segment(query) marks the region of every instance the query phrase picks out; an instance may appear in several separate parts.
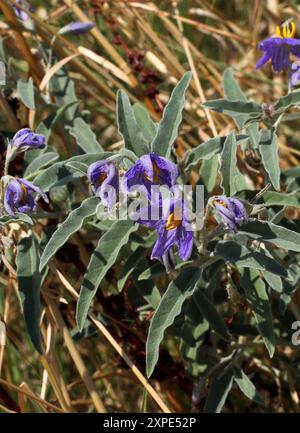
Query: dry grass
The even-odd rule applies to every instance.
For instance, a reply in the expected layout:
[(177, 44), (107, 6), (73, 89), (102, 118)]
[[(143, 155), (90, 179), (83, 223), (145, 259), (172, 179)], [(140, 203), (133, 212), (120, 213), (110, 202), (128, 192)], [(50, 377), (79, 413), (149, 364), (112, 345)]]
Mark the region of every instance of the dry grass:
[[(159, 120), (162, 108), (168, 98), (171, 88), (187, 69), (192, 69), (194, 78), (188, 92), (184, 119), (177, 144), (178, 155), (212, 136), (225, 134), (234, 127), (229, 119), (203, 109), (200, 104), (208, 99), (222, 96), (221, 75), (227, 64), (234, 68), (243, 88), (250, 97), (259, 101), (269, 101), (284, 92), (284, 79), (274, 76), (270, 68), (255, 73), (254, 66), (259, 54), (256, 47), (258, 41), (274, 31), (275, 23), (294, 16), (300, 29), (300, 13), (293, 1), (209, 1), (203, 0), (177, 1), (82, 1), (64, 0), (36, 2), (37, 11), (31, 15), (36, 24), (36, 34), (30, 34), (21, 27), (12, 10), (13, 0), (2, 0), (0, 7), (4, 16), (0, 29), (6, 51), (17, 59), (11, 66), (13, 77), (24, 78), (32, 76), (37, 87), (47, 95), (49, 79), (64, 64), (74, 80), (82, 108), (91, 112), (91, 125), (105, 149), (117, 149), (122, 145), (115, 126), (115, 94), (118, 88), (125, 88), (132, 101), (141, 101), (146, 105), (155, 120)], [(73, 266), (62, 261), (53, 265), (42, 286), (43, 308), (41, 327), (45, 353), (41, 358), (33, 351), (26, 335), (19, 305), (15, 269), (8, 263), (3, 261), (0, 278), (1, 320), (7, 325), (6, 345), (0, 346), (0, 412), (69, 412), (142, 411), (146, 406), (148, 411), (176, 412), (190, 409), (188, 391), (184, 391), (167, 376), (164, 381), (157, 377), (149, 382), (144, 375), (144, 346), (147, 328), (129, 316), (124, 318), (113, 308), (108, 308), (101, 294), (89, 317), (97, 328), (98, 339), (74, 342), (69, 331), (75, 326), (74, 315), (75, 302), (80, 283), (76, 275), (82, 275), (78, 262), (85, 268), (90, 254), (80, 234), (71, 240), (79, 252), (76, 273)], [(4, 91), (0, 99), (1, 110), (0, 117), (1, 128), (13, 131), (26, 124), (34, 128), (47, 113), (30, 111), (22, 105), (17, 112), (9, 104)], [(280, 139), (282, 169), (299, 164), (299, 132), (293, 123), (284, 125)], [(98, 27), (93, 29), (90, 34), (81, 38), (79, 47), (74, 39), (58, 35), (58, 22), (64, 22), (71, 17), (77, 21), (96, 20)], [(57, 40), (51, 45), (58, 62), (49, 69), (39, 54), (39, 45), (49, 46), (53, 37)], [(72, 147), (64, 145), (65, 130), (57, 128), (51, 136), (62, 156), (72, 155)], [(299, 399), (291, 376), (289, 378), (291, 396), (295, 409), (299, 412)], [(11, 225), (10, 234), (16, 242), (22, 234), (18, 226)], [(97, 317), (98, 313), (110, 318), (109, 326)], [(138, 52), (143, 52), (144, 59), (133, 61)], [(41, 223), (36, 229), (39, 235), (44, 228)], [(175, 347), (174, 358), (180, 360)], [(282, 387), (280, 374), (278, 387)]]

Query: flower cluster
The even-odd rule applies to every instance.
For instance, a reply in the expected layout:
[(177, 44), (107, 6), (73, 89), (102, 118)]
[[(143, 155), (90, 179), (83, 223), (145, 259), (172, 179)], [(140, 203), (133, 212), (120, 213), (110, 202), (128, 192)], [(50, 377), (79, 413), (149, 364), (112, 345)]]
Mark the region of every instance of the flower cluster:
[[(4, 210), (11, 216), (15, 215), (15, 212), (27, 213), (32, 212), (36, 209), (36, 202), (35, 195), (41, 196), (45, 202), (48, 202), (48, 197), (42, 190), (27, 180), (22, 178), (14, 178), (6, 173), (1, 179), (3, 188), (1, 190), (3, 193), (2, 199)], [(16, 133), (9, 144), (7, 151), (6, 162), (7, 160), (6, 168), (6, 172), (8, 169), (9, 162), (11, 162), (16, 152), (19, 152), (32, 149), (40, 149), (45, 147), (45, 135), (34, 133), (30, 128), (23, 128)]]
[[(151, 259), (158, 259), (164, 263), (168, 272), (174, 268), (173, 249), (177, 247), (179, 257), (183, 260), (188, 260), (192, 252), (194, 237), (189, 221), (189, 215), (187, 203), (182, 197), (178, 198), (176, 194), (177, 180), (179, 176), (179, 171), (177, 165), (165, 158), (152, 152), (141, 157), (126, 171), (121, 180), (119, 178), (119, 172), (115, 162), (108, 160), (102, 160), (92, 164), (88, 170), (88, 177), (94, 192), (101, 199), (103, 204), (111, 209), (115, 206), (120, 185), (121, 194), (127, 195), (136, 191), (141, 192), (146, 200), (146, 204), (141, 205), (140, 211), (135, 213), (135, 220), (140, 224), (155, 230), (157, 234), (157, 239), (152, 251)], [(243, 205), (238, 199), (221, 196), (213, 199), (210, 203), (219, 211), (223, 221), (231, 231), (235, 232), (238, 224), (247, 221), (247, 215)], [(171, 192), (171, 197), (163, 197), (161, 192), (157, 192), (154, 186), (165, 187)]]

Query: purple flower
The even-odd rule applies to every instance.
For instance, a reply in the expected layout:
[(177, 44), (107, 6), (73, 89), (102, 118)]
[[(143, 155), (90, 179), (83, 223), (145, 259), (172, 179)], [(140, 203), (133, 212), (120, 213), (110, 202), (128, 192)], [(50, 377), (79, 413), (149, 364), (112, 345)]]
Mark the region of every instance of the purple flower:
[(174, 186), (179, 175), (179, 171), (176, 164), (163, 157), (159, 156), (152, 152), (150, 154), (142, 156), (124, 175), (121, 186), (124, 193), (129, 192), (137, 186), (144, 186), (149, 194), (152, 185), (164, 185), (170, 188)]
[(261, 42), (258, 46), (261, 51), (265, 52), (256, 65), (257, 69), (262, 67), (267, 61), (271, 59), (274, 71), (281, 71), (289, 68), (290, 64), (289, 58), (291, 53), (296, 56), (300, 57), (300, 39), (295, 39), (294, 37), (296, 30), (295, 24), (292, 20), (292, 22), (284, 24), (282, 28), (277, 25), (276, 32), (277, 37), (271, 37)]
[(6, 185), (4, 197), (4, 207), (6, 211), (9, 215), (14, 215), (16, 211), (23, 213), (33, 212), (36, 208), (36, 202), (34, 198), (33, 194), (36, 193), (42, 197), (45, 202), (49, 202), (47, 195), (39, 188), (34, 185), (30, 182), (24, 179), (7, 177), (3, 177), (2, 179)]
[(90, 165), (88, 169), (88, 177), (94, 191), (97, 196), (102, 200), (103, 204), (111, 210), (116, 203), (119, 190), (119, 178), (117, 170), (114, 163), (106, 160), (101, 160)]
[(71, 33), (77, 35), (83, 34), (89, 32), (94, 26), (95, 28), (95, 24), (91, 22), (82, 22), (78, 21), (80, 22), (73, 22), (68, 24), (61, 29), (60, 28), (59, 34), (66, 34)]
[[(157, 232), (158, 237), (151, 254), (151, 259), (158, 259), (164, 263), (168, 272), (174, 268), (173, 259), (173, 247), (177, 246), (179, 257), (183, 260), (188, 260), (191, 254), (193, 245), (193, 233), (190, 229), (186, 203), (180, 199), (171, 199), (166, 207), (166, 201), (162, 202), (158, 213), (163, 216), (158, 220), (154, 220), (148, 219), (138, 220), (139, 223), (154, 228)], [(148, 214), (149, 216), (151, 210), (149, 209)]]
[(209, 204), (214, 207), (217, 211), (221, 218), (223, 223), (233, 232), (237, 232), (237, 226), (247, 221), (248, 217), (244, 205), (237, 199), (233, 198), (229, 198), (223, 195), (213, 197), (209, 200)]
[[(29, 19), (30, 19), (29, 15), (21, 9), (16, 6), (13, 6), (16, 16), (22, 21), (26, 21)], [(24, 9), (26, 6), (26, 4), (21, 0), (16, 0), (17, 4), (18, 2)], [(27, 9), (31, 12), (32, 12), (32, 8)]]
[(295, 86), (300, 84), (300, 64), (298, 60), (296, 63), (295, 61), (293, 65), (292, 66), (292, 72), (293, 70), (291, 77), (291, 82), (292, 86)]
[(40, 149), (45, 147), (46, 145), (45, 140), (45, 136), (41, 134), (37, 134), (32, 131), (31, 129), (27, 128), (23, 128), (16, 133), (13, 138), (11, 144), (13, 148), (17, 148), (19, 150), (36, 149)]

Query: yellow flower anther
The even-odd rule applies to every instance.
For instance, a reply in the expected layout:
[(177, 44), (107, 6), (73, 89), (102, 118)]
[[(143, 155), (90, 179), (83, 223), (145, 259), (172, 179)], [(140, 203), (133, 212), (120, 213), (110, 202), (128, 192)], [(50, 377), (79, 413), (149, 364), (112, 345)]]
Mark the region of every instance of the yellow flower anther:
[(102, 185), (102, 184), (107, 177), (109, 175), (106, 173), (101, 173), (97, 179), (95, 183), (95, 186), (98, 187), (101, 185)]
[(23, 198), (25, 196), (26, 197), (28, 193), (26, 186), (22, 183), (21, 182), (21, 187), (23, 191)]
[[(158, 183), (159, 183), (159, 176), (160, 170), (156, 163), (154, 162), (152, 162), (153, 170), (154, 173), (153, 178), (153, 182)], [(150, 181), (152, 181), (148, 175), (144, 174), (145, 178)]]
[(166, 224), (166, 230), (171, 230), (177, 228), (182, 222), (182, 220), (180, 219), (175, 219), (175, 216), (173, 211), (169, 216), (169, 217)]
[(276, 33), (277, 37), (282, 38), (293, 38), (295, 35), (296, 31), (296, 27), (294, 21), (290, 21), (292, 22), (283, 25), (282, 28), (280, 26), (276, 26)]

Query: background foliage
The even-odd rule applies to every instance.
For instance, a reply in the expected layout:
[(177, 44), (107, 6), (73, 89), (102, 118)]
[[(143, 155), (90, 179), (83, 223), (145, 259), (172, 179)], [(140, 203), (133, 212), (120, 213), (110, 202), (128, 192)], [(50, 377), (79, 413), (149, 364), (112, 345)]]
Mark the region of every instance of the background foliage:
[[(262, 1), (138, 1), (33, 1), (35, 30), (26, 29), (13, 12), (14, 1), (6, 0), (0, 4), (0, 59), (6, 64), (7, 82), (0, 92), (1, 167), (3, 175), (6, 146), (5, 137), (12, 137), (17, 130), (26, 126), (46, 135), (48, 146), (45, 151), (27, 151), (11, 163), (10, 174), (24, 176), (49, 194), (51, 205), (39, 202), (39, 213), (33, 217), (17, 215), (14, 222), (1, 216), (2, 256), (0, 283), (0, 317), (7, 327), (6, 346), (0, 346), (0, 411), (25, 412), (163, 411), (300, 412), (299, 349), (291, 344), (292, 322), (300, 320), (298, 287), (299, 273), (299, 169), (300, 141), (298, 128), (299, 112), (295, 108), (287, 112), (279, 126), (257, 130), (263, 115), (261, 104), (277, 101), (275, 109), (287, 109), (300, 103), (297, 89), (291, 99), (281, 98), (287, 91), (285, 75), (274, 75), (269, 65), (262, 71), (253, 71), (258, 55), (257, 42), (273, 33), (276, 24), (293, 17), (300, 29), (298, 2)], [(186, 180), (192, 184), (204, 184), (207, 197), (222, 191), (249, 201), (269, 182), (273, 187), (257, 200), (264, 208), (265, 216), (244, 226), (237, 240), (223, 238), (214, 249), (221, 260), (185, 269), (170, 277), (159, 263), (150, 262), (149, 258), (154, 239), (150, 232), (140, 231), (129, 221), (99, 221), (93, 216), (99, 200), (91, 195), (85, 174), (88, 164), (116, 153), (140, 156), (154, 138), (153, 147), (158, 154), (170, 154), (172, 142)], [(169, 111), (170, 121), (155, 138), (156, 126), (176, 84), (189, 69), (194, 75), (183, 99), (187, 76), (179, 83)], [(87, 35), (58, 35), (58, 30), (71, 21), (83, 21), (88, 18), (97, 26)], [(246, 123), (252, 146), (242, 147), (245, 131), (239, 131)], [(76, 303), (81, 286), (85, 295), (77, 310), (78, 329), (76, 323)], [(208, 231), (216, 228), (215, 220), (210, 216), (205, 224)], [(259, 239), (267, 240), (265, 249), (260, 247)], [(176, 137), (183, 107), (183, 119)], [(261, 158), (252, 150), (258, 146)], [(255, 240), (249, 247), (247, 238)]]

